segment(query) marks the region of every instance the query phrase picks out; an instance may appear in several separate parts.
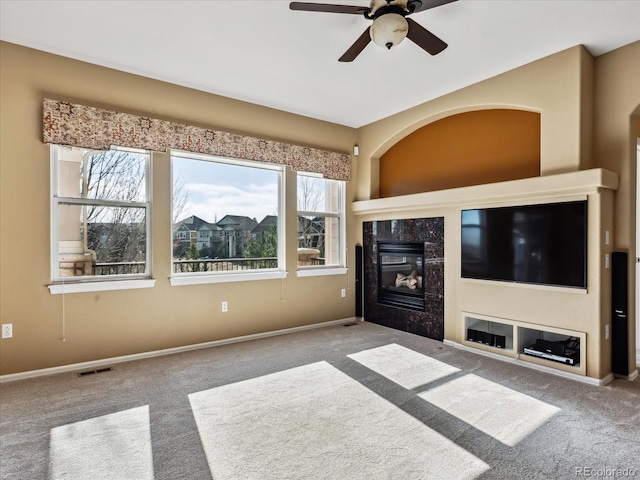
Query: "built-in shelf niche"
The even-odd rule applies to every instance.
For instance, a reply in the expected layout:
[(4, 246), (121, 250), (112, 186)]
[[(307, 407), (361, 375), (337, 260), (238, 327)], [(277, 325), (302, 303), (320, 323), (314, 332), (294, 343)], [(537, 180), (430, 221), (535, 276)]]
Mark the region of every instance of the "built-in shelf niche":
[[(527, 323), (514, 320), (493, 317), (475, 313), (463, 312), (463, 320), (462, 324), (464, 335), (462, 342), (464, 346), (483, 351), (508, 357), (524, 364), (534, 364), (579, 375), (586, 376), (586, 333)], [(574, 365), (568, 364), (559, 359), (553, 360), (542, 358), (525, 353), (525, 350), (535, 345), (538, 339), (550, 342), (565, 342), (571, 339), (576, 345), (579, 355)], [(499, 342), (498, 337), (504, 337), (504, 343)], [(484, 334), (488, 334), (489, 338), (485, 338)]]
[(513, 347), (514, 329), (513, 325), (472, 317), (465, 317), (465, 323), (466, 341), (476, 346), (480, 346), (483, 348), (489, 347), (489, 351), (495, 349), (504, 351), (509, 353), (513, 353)]

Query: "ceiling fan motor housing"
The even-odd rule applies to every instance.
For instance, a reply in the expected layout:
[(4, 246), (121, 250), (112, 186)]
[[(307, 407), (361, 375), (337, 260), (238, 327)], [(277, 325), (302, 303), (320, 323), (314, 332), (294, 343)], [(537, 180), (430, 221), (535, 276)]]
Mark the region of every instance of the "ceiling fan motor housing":
[(409, 12), (409, 5), (408, 7), (409, 0), (370, 0), (369, 15), (373, 18), (379, 10), (389, 6), (396, 7), (405, 11), (405, 12)]

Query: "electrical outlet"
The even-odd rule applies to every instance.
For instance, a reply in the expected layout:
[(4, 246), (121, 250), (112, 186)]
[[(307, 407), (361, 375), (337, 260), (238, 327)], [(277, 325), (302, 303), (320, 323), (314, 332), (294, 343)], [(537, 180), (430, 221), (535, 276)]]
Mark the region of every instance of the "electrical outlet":
[(223, 312), (227, 312), (228, 310), (228, 302), (226, 301), (222, 301), (221, 306), (221, 311)]
[(13, 325), (10, 323), (6, 324), (2, 324), (2, 339), (6, 339), (14, 337), (13, 336)]
[(341, 289), (341, 296), (342, 298), (346, 297), (346, 289)]
[(605, 340), (608, 340), (610, 335), (609, 324), (606, 324), (605, 327)]

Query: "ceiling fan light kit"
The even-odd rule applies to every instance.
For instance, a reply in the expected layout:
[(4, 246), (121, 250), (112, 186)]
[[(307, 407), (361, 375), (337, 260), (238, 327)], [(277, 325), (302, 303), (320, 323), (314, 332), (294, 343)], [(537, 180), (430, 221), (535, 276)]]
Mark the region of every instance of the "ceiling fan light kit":
[(409, 25), (406, 19), (402, 15), (395, 13), (389, 13), (384, 15), (377, 17), (369, 29), (370, 37), (374, 44), (389, 49), (399, 44), (407, 35), (409, 29)]
[(371, 0), (369, 7), (299, 2), (290, 2), (290, 10), (363, 15), (365, 19), (374, 21), (344, 54), (339, 58), (339, 62), (352, 62), (371, 41), (378, 46), (389, 49), (399, 44), (406, 36), (417, 45), (432, 55), (436, 55), (446, 48), (447, 44), (442, 40), (411, 19), (406, 17), (414, 13), (440, 6), (458, 0)]

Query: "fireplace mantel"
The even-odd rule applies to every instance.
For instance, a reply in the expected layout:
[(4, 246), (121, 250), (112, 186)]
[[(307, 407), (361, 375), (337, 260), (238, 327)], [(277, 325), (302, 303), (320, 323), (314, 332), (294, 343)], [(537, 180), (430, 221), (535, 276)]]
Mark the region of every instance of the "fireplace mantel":
[(377, 199), (356, 201), (352, 203), (352, 210), (355, 215), (364, 215), (408, 211), (419, 209), (424, 209), (426, 205), (431, 208), (456, 207), (463, 207), (471, 204), (478, 205), (506, 201), (545, 199), (575, 195), (596, 193), (601, 189), (618, 190), (618, 175), (613, 172), (598, 168), (518, 180), (407, 195)]

